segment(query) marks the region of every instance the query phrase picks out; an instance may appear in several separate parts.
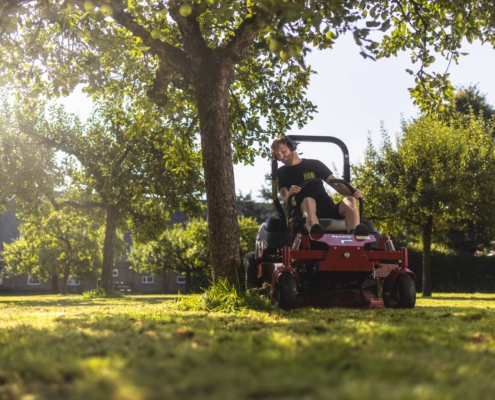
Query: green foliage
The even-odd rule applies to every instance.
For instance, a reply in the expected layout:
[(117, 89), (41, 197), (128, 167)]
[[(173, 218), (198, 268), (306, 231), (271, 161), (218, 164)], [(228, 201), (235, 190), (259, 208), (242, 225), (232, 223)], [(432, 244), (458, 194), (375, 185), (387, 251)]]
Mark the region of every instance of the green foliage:
[(260, 224), (265, 221), (273, 215), (275, 211), (274, 207), (271, 200), (271, 193), (266, 193), (269, 191), (262, 188), (261, 195), (267, 197), (262, 197), (262, 201), (255, 201), (252, 197), (251, 192), (244, 196), (241, 192), (237, 197), (237, 206), (239, 215), (246, 217), (250, 217), (255, 219)]
[[(200, 56), (187, 46), (188, 37), (192, 32), (179, 28), (196, 20), (200, 27), (198, 39), (205, 42), (209, 49), (226, 47), (242, 22), (262, 17), (270, 20), (271, 16), (262, 9), (264, 5), (254, 3), (244, 4), (234, 1), (193, 4), (192, 13), (186, 20), (179, 13), (180, 2), (172, 0), (158, 4), (150, 1), (136, 4), (115, 0), (105, 4), (113, 9), (112, 17), (103, 18), (100, 2), (95, 1), (96, 9), (88, 12), (80, 1), (75, 1), (68, 11), (66, 2), (35, 2), (29, 7), (21, 3), (16, 7), (5, 7), (1, 20), (7, 28), (1, 31), (0, 62), (0, 73), (6, 83), (18, 85), (19, 93), (32, 97), (42, 94), (52, 97), (67, 96), (79, 84), (84, 85), (85, 91), (96, 98), (108, 92), (143, 98), (147, 95), (161, 105), (161, 114), (168, 124), (187, 125), (180, 132), (197, 134), (199, 130), (196, 101), (190, 77), (184, 70), (175, 68), (177, 59), (187, 55), (192, 61)], [(271, 35), (268, 30), (253, 41), (237, 64), (231, 87), (229, 102), (234, 161), (252, 162), (261, 149), (267, 150), (268, 138), (286, 130), (294, 124), (304, 125), (315, 108), (304, 96), (312, 71), (310, 67), (302, 67), (291, 61), (281, 64), (278, 55), (268, 51), (266, 44)], [(292, 54), (301, 54), (302, 42), (298, 38), (283, 38), (283, 47)], [(170, 55), (164, 76), (157, 76), (157, 70), (166, 62), (157, 47), (161, 47)]]
[[(40, 202), (35, 213), (18, 213), (20, 238), (11, 243), (4, 244), (3, 257), (6, 263), (6, 272), (8, 276), (13, 276), (27, 273), (42, 279), (46, 279), (56, 276), (65, 278), (64, 285), (65, 287), (70, 273), (74, 278), (85, 279), (96, 279), (96, 274), (101, 269), (102, 257), (102, 247), (104, 232), (94, 221), (96, 217), (89, 215), (85, 215), (79, 211), (69, 210), (55, 211), (49, 202)], [(123, 239), (117, 240), (117, 257), (123, 253)]]
[(411, 228), (421, 234), (423, 249), (422, 291), (424, 295), (431, 295), (431, 264), (430, 259), (432, 236), (434, 232), (445, 232), (453, 229), (462, 230), (467, 226), (478, 223), (487, 227), (486, 235), (495, 235), (495, 145), (485, 122), (482, 118), (470, 115), (447, 123), (428, 117), (422, 117), (408, 124), (404, 122), (402, 134), (397, 137), (395, 149), (386, 134), (378, 152), (370, 142), (366, 151), (364, 163), (356, 168), (357, 178), (355, 183), (367, 193), (366, 218), (374, 221), (380, 230), (389, 234), (407, 234)]
[(495, 136), (495, 127), (493, 121), (495, 114), (495, 108), (490, 104), (488, 102), (485, 94), (481, 93), (477, 85), (471, 85), (466, 87), (461, 87), (458, 89), (453, 97), (451, 105), (451, 113), (454, 120), (458, 114), (465, 116), (472, 114), (479, 116), (486, 122), (488, 129), (491, 129), (492, 136)]
[(262, 297), (255, 293), (248, 292), (242, 288), (240, 284), (230, 284), (226, 279), (220, 279), (219, 281), (209, 286), (201, 296), (180, 296), (176, 304), (177, 310), (188, 311), (200, 311), (217, 312), (232, 313), (245, 310), (269, 311), (272, 307), (269, 301), (266, 297)]
[[(252, 163), (256, 154), (267, 154), (269, 137), (285, 133), (293, 124), (304, 125), (316, 108), (305, 97), (310, 75), (314, 72), (304, 64), (304, 57), (312, 47), (330, 48), (341, 34), (351, 33), (363, 56), (375, 59), (408, 51), (419, 69), (408, 73), (416, 76), (415, 85), (410, 91), (415, 103), (431, 115), (444, 109), (443, 98), (452, 96), (454, 90), (445, 71), (439, 73), (428, 69), (436, 60), (433, 51), (450, 62), (459, 60), (462, 39), (495, 43), (493, 12), (491, 2), (466, 1), (434, 2), (405, 1), (401, 2), (358, 0), (329, 1), (325, 0), (298, 1), (270, 0), (185, 2), (181, 0), (156, 1), (95, 0), (94, 4), (86, 2), (12, 0), (2, 5), (0, 13), (0, 77), (4, 83), (15, 87), (19, 97), (44, 95), (50, 98), (68, 94), (80, 83), (93, 97), (119, 95), (142, 99), (146, 96), (159, 106), (163, 123), (178, 133), (180, 140), (200, 132), (203, 149), (205, 183), (207, 187), (213, 266), (220, 275), (234, 279), (234, 268), (241, 260), (231, 255), (239, 245), (235, 207), (232, 162)], [(222, 237), (216, 232), (224, 219), (231, 227), (231, 234)], [(147, 210), (161, 211), (152, 197)], [(118, 196), (117, 185), (112, 194)]]
[(109, 291), (102, 288), (96, 288), (82, 293), (82, 297), (85, 299), (94, 299), (115, 298), (123, 298), (124, 294), (118, 291), (112, 290)]
[(453, 226), (460, 228), (468, 221), (494, 221), (495, 181), (495, 147), (483, 120), (473, 116), (467, 116), (450, 124), (424, 117), (403, 125), (403, 131), (397, 138), (395, 147), (384, 131), (383, 142), (378, 150), (369, 142), (363, 164), (355, 168), (356, 178), (354, 182), (357, 187), (363, 188), (366, 194), (366, 218), (371, 219), (380, 230), (395, 235), (403, 233), (405, 228), (420, 227), (426, 224), (429, 217), (434, 217), (434, 230), (441, 231)]
[[(134, 4), (119, 0), (104, 2), (94, 1), (95, 9), (86, 11), (82, 1), (33, 2), (11, 1), (2, 8), (0, 68), (8, 79), (30, 84), (22, 87), (23, 92), (35, 96), (40, 92), (55, 96), (68, 94), (81, 82), (89, 93), (99, 93), (103, 88), (111, 88), (116, 74), (127, 77), (129, 83), (124, 90), (144, 95), (146, 90), (153, 92), (154, 69), (163, 57), (159, 49), (175, 58), (168, 66), (172, 71), (182, 56), (197, 57), (198, 44), (188, 47), (192, 32), (184, 29), (195, 23), (205, 48), (227, 50), (248, 26), (260, 32), (248, 43), (245, 56), (240, 60), (232, 88), (231, 109), (233, 126), (240, 127), (231, 131), (243, 133), (232, 138), (240, 151), (246, 140), (255, 142), (263, 137), (259, 117), (265, 115), (271, 121), (266, 124), (270, 132), (284, 124), (281, 115), (291, 117), (289, 124), (296, 121), (303, 123), (313, 106), (300, 97), (304, 90), (311, 69), (299, 68), (290, 60), (296, 60), (302, 67), (304, 57), (310, 47), (331, 48), (340, 35), (351, 32), (363, 56), (375, 59), (396, 55), (400, 51), (411, 52), (412, 61), (418, 65), (417, 71), (407, 71), (416, 76), (416, 86), (410, 89), (414, 101), (432, 112), (436, 110), (441, 96), (451, 96), (454, 91), (448, 80), (448, 73), (431, 71), (431, 67), (440, 56), (456, 63), (463, 54), (460, 49), (462, 40), (495, 43), (491, 3), (460, 0), (436, 3), (410, 1), (396, 2), (363, 0), (292, 2), (273, 0), (191, 2), (191, 15), (184, 17), (180, 12), (181, 1), (173, 0), (158, 3), (149, 1)], [(171, 102), (170, 113), (181, 113), (192, 98), (188, 95), (188, 79), (175, 69), (166, 79), (175, 84), (166, 97), (176, 100), (175, 88), (181, 91), (184, 102)], [(286, 96), (289, 101), (281, 101)], [(264, 82), (258, 80), (262, 75)]]
[(477, 85), (471, 85), (467, 87), (460, 87), (456, 92), (453, 98), (453, 106), (456, 111), (464, 115), (468, 115), (472, 113), (477, 116), (481, 114), (484, 120), (488, 122), (495, 114), (495, 110), (492, 105), (489, 104), (487, 100), (486, 95), (481, 93)]
[(102, 270), (102, 282), (110, 282), (103, 275), (108, 276), (114, 261), (114, 238), (116, 230), (131, 227), (135, 238), (153, 236), (172, 213), (179, 209), (191, 215), (197, 215), (201, 208), (198, 198), (203, 189), (202, 175), (195, 170), (200, 158), (198, 146), (190, 136), (176, 137), (175, 126), (166, 126), (161, 124), (157, 108), (145, 101), (135, 100), (125, 96), (102, 97), (97, 101), (91, 117), (83, 123), (73, 115), (66, 113), (63, 107), (36, 100), (22, 100), (10, 105), (5, 96), (0, 137), (3, 146), (0, 150), (0, 161), (4, 174), (2, 178), (5, 182), (1, 192), (1, 201), (5, 204), (15, 197), (17, 209), (36, 214), (39, 200), (49, 200), (56, 210), (67, 208), (90, 211), (100, 210), (98, 222), (106, 226), (107, 245)]
[[(207, 225), (207, 221), (199, 219), (188, 221), (185, 225), (176, 224), (163, 231), (158, 240), (140, 243), (136, 241), (131, 249), (129, 258), (135, 270), (143, 272), (158, 273), (168, 270), (186, 274), (186, 292), (190, 286), (190, 276), (201, 276), (208, 275), (211, 269), (210, 260), (210, 248)], [(251, 251), (254, 244), (259, 226), (255, 219), (240, 216), (239, 221), (241, 236), (240, 240), (242, 256)]]

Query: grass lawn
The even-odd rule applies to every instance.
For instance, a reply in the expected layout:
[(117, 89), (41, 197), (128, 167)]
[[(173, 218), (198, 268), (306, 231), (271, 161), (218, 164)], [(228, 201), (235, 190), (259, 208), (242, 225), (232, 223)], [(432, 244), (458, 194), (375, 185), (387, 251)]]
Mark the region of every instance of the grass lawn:
[(422, 399), (489, 399), (495, 395), (495, 295), (475, 294), (439, 294), (430, 299), (419, 299), (414, 310), (303, 309), (289, 312), (275, 310), (268, 312), (245, 311), (234, 314), (177, 311), (171, 296), (131, 296), (121, 299), (86, 299), (80, 296), (0, 296), (0, 399), (196, 399)]

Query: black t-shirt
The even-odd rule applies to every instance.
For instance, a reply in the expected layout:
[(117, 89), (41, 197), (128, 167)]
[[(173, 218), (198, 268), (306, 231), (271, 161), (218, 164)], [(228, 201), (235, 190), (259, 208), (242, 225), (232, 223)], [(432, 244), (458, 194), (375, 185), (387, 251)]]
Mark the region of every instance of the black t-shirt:
[(324, 188), (323, 183), (329, 176), (333, 174), (329, 168), (319, 160), (302, 159), (300, 163), (293, 166), (283, 166), (278, 169), (277, 175), (279, 190), (284, 187), (288, 189), (293, 185), (301, 186), (305, 180), (318, 178), (323, 180), (318, 182), (312, 182), (303, 187), (300, 193), (296, 195), (296, 202), (299, 205), (305, 197), (310, 197), (314, 198), (318, 206), (326, 205), (325, 206), (334, 204), (333, 200)]

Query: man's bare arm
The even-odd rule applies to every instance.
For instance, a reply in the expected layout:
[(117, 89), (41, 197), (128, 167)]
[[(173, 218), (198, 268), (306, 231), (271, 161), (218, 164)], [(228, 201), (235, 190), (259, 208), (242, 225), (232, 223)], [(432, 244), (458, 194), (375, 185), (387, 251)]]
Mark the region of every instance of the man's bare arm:
[(331, 183), (330, 181), (337, 178), (335, 178), (332, 173), (326, 180), (326, 184), (327, 183), (339, 193), (346, 196), (352, 196), (356, 198), (364, 198), (362, 193), (358, 188), (353, 194), (345, 185), (337, 183)]

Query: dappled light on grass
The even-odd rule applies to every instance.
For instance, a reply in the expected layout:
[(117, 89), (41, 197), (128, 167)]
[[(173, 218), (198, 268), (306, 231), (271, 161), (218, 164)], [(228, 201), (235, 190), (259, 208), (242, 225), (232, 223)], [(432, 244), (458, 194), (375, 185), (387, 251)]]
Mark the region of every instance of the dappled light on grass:
[[(412, 310), (368, 309), (302, 309), (286, 312), (271, 308), (261, 311), (245, 308), (234, 311), (179, 311), (174, 304), (174, 296), (132, 296), (121, 299), (85, 299), (81, 296), (0, 297), (0, 391), (9, 398), (20, 398), (25, 395), (54, 399), (154, 399), (169, 398), (206, 399), (299, 399), (304, 397), (318, 399), (453, 399), (480, 398), (495, 391), (492, 372), (495, 368), (495, 307), (494, 296), (450, 295), (419, 299), (417, 308)], [(448, 306), (447, 297), (467, 298)]]

